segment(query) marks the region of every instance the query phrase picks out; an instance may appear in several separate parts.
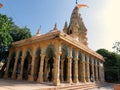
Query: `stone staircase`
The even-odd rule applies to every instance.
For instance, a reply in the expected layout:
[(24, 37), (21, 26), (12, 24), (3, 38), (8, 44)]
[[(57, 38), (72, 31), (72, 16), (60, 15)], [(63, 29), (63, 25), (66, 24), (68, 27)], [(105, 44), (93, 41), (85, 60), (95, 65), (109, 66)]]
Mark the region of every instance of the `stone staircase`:
[(57, 90), (88, 90), (94, 88), (100, 87), (104, 85), (100, 83), (80, 83), (82, 84), (77, 84), (67, 85), (65, 84), (58, 87)]

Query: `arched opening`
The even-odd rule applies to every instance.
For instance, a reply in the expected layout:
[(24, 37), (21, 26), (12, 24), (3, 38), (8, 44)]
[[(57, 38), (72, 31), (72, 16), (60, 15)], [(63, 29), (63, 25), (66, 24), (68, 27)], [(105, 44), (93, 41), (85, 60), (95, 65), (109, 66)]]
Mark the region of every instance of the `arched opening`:
[(46, 55), (44, 63), (44, 81), (46, 82), (50, 81), (48, 82), (52, 82), (53, 80), (53, 76), (54, 78), (53, 74), (53, 70), (54, 66), (53, 68), (54, 60), (54, 55), (55, 57), (54, 50), (55, 50), (53, 45), (49, 45), (47, 49), (46, 50)]
[(74, 80), (74, 76), (75, 74), (74, 73), (75, 67), (74, 63), (76, 62), (74, 60), (76, 56), (75, 57), (76, 53), (75, 55), (75, 50), (73, 48), (72, 53), (72, 57), (73, 55), (72, 62), (72, 80)]
[(78, 80), (81, 81), (81, 67), (82, 57), (80, 52), (79, 51), (79, 55), (78, 58), (79, 56), (78, 65)]
[(22, 51), (20, 51), (18, 57), (18, 59), (16, 71), (16, 79), (17, 77), (20, 73), (21, 65), (21, 61)]
[(63, 69), (64, 73), (63, 75), (65, 83), (66, 81), (67, 83), (67, 75), (68, 71), (67, 73), (68, 67), (68, 59), (69, 58), (65, 57), (64, 65)]
[(66, 45), (63, 45), (62, 47), (62, 51), (60, 63), (60, 78), (61, 82), (67, 82), (67, 77), (68, 63), (68, 57), (67, 59), (68, 54), (68, 50)]
[(90, 71), (90, 81), (93, 82), (92, 77), (93, 73), (92, 72), (92, 62), (90, 58), (90, 63), (89, 67)]
[(16, 53), (14, 51), (11, 55), (10, 66), (9, 64), (8, 75), (9, 79), (12, 75), (13, 70), (14, 66), (15, 59)]
[(41, 58), (40, 56), (41, 50), (40, 48), (37, 48), (36, 53), (35, 63), (34, 67), (35, 65), (34, 72), (34, 80), (36, 81), (38, 77), (39, 73), (40, 64)]
[(31, 64), (32, 58), (29, 51), (27, 51), (26, 56), (24, 60), (23, 73), (23, 80), (27, 80), (28, 79), (28, 75), (32, 74), (31, 73)]
[(72, 34), (72, 30), (70, 30), (70, 34)]

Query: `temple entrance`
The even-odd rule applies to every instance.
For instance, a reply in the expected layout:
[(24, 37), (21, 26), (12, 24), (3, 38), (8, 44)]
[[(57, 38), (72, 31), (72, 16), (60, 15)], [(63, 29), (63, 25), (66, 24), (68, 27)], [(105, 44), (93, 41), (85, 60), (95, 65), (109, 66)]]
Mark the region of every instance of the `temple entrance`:
[(10, 65), (9, 66), (8, 73), (8, 77), (11, 78), (14, 66), (15, 59), (15, 55), (16, 55), (14, 51), (11, 56)]
[(53, 79), (53, 66), (54, 60), (52, 56), (48, 61), (48, 80), (50, 83)]
[(22, 51), (21, 51), (18, 56), (18, 59), (16, 71), (16, 79), (17, 77), (20, 73), (21, 65), (21, 61)]
[(93, 83), (92, 76), (93, 78), (92, 67), (92, 61), (90, 59), (90, 66), (89, 64), (90, 74), (90, 81), (92, 81)]
[(47, 82), (52, 82), (53, 80), (54, 75), (53, 77), (53, 69), (54, 71), (53, 67), (54, 69), (53, 63), (54, 65), (54, 55), (55, 57), (54, 52), (54, 47), (51, 43), (46, 50), (46, 55), (44, 65), (44, 81)]
[(31, 64), (32, 58), (29, 52), (27, 52), (26, 55), (26, 57), (24, 61), (23, 74), (23, 80), (27, 80), (28, 79), (28, 75), (32, 74), (31, 73)]
[(64, 70), (63, 74), (62, 78), (63, 76), (65, 83), (67, 80), (67, 74), (68, 64), (68, 60), (66, 56), (64, 63), (63, 72)]
[(67, 59), (68, 54), (68, 50), (66, 45), (62, 46), (62, 51), (60, 65), (60, 78), (61, 82), (67, 82), (67, 78), (68, 66), (68, 57)]

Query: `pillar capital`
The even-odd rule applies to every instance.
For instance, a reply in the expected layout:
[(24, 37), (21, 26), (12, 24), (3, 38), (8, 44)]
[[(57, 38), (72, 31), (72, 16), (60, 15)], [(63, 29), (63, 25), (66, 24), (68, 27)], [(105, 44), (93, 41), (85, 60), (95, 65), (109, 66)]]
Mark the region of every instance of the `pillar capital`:
[(21, 60), (24, 60), (25, 56), (22, 55), (21, 58)]
[(58, 56), (62, 54), (62, 52), (56, 52), (55, 56)]
[(41, 57), (45, 57), (45, 54), (41, 53), (40, 55)]
[(71, 60), (72, 58), (72, 56), (67, 56), (68, 60)]
[(75, 58), (74, 61), (78, 61), (79, 59), (80, 58)]

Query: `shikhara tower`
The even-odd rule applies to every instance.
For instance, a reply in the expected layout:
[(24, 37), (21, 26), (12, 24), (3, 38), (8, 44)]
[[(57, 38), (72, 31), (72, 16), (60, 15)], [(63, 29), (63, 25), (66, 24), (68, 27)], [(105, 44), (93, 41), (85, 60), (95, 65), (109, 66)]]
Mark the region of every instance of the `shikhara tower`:
[(87, 40), (87, 36), (86, 38), (87, 32), (87, 30), (82, 20), (81, 15), (79, 12), (79, 9), (77, 5), (73, 10), (70, 20), (69, 26), (67, 26), (67, 21), (65, 24), (63, 31), (67, 34), (73, 37), (74, 39), (87, 46), (88, 45)]

